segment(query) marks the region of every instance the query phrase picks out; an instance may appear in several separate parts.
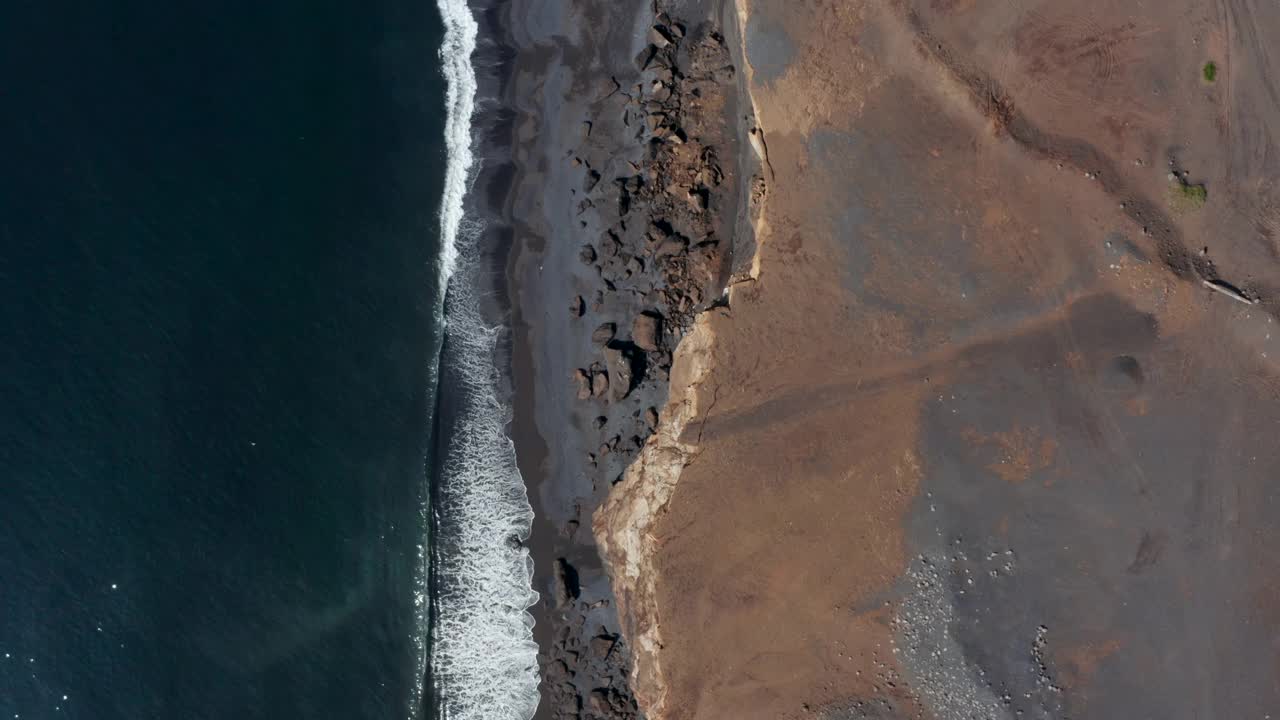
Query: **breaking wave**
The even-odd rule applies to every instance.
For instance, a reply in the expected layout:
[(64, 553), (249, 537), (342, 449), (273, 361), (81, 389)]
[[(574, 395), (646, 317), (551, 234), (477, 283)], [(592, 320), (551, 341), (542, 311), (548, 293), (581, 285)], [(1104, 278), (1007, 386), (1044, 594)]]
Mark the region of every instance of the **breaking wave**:
[(501, 393), (505, 327), (487, 325), (481, 307), (484, 265), (477, 247), (483, 225), (464, 214), (464, 201), (473, 175), (472, 123), (477, 85), (472, 59), (479, 27), (465, 0), (437, 0), (446, 28), (440, 55), (447, 84), (446, 142), (448, 154), (444, 197), (440, 213), (446, 338), (440, 360), (438, 397), (448, 396), (448, 417), (440, 417), (442, 438), (429, 524), (435, 528), (429, 551), (423, 546), (424, 589), (430, 580), (431, 595), (418, 598), (421, 623), (430, 623), (429, 646), (424, 640), (421, 677), (430, 675), (432, 697), (427, 698), (427, 711), (443, 720), (529, 720), (538, 705), (537, 647), (532, 638), (533, 617), (526, 611), (539, 597), (532, 589), (533, 562), (522, 542), (529, 536), (533, 514), (507, 429), (512, 414)]

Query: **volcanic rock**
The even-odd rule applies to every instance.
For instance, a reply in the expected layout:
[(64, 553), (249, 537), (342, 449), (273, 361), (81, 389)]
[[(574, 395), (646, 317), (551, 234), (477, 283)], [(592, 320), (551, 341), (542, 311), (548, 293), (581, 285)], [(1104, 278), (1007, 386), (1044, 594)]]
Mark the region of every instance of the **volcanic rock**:
[(665, 239), (658, 245), (654, 256), (659, 257), (677, 255), (684, 253), (687, 247), (687, 242), (683, 237), (677, 236), (673, 236)]
[(651, 312), (643, 312), (635, 317), (632, 324), (632, 341), (638, 347), (647, 352), (654, 352), (658, 350), (661, 342), (662, 322), (661, 316)]
[(595, 658), (604, 659), (611, 653), (618, 641), (618, 635), (602, 634), (592, 638), (590, 642), (590, 652)]
[(631, 361), (623, 349), (616, 347), (605, 347), (604, 354), (607, 368), (612, 379), (611, 386), (612, 392), (611, 396), (616, 402), (624, 399), (629, 393), (632, 386), (633, 374)]
[(661, 25), (655, 25), (650, 29), (647, 39), (655, 46), (659, 48), (664, 48), (670, 45), (674, 39), (668, 29)]
[(592, 396), (591, 378), (584, 369), (578, 369), (574, 371), (573, 378), (577, 386), (577, 398), (580, 400), (585, 400)]
[(555, 564), (556, 594), (557, 605), (562, 607), (579, 597), (580, 591), (579, 577), (575, 568), (564, 558), (558, 558)]
[(610, 383), (608, 373), (604, 372), (594, 373), (591, 379), (591, 388), (590, 392), (592, 397), (603, 397), (608, 391)]
[(591, 338), (593, 343), (600, 345), (605, 345), (615, 338), (616, 332), (616, 324), (611, 322), (600, 324), (593, 332)]

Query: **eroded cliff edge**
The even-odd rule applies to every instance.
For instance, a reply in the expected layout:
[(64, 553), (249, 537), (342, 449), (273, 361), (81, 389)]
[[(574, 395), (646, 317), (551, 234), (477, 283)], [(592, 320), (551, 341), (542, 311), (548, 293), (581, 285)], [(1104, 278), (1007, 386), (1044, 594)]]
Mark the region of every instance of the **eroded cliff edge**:
[(721, 21), (708, 3), (577, 0), (571, 3), (514, 3), (501, 6), (518, 48), (510, 89), (518, 111), (513, 118), (515, 185), (508, 214), (515, 244), (507, 269), (517, 300), (513, 305), (516, 445), (536, 513), (530, 544), (540, 601), (533, 610), (542, 684), (537, 718), (633, 718), (638, 712), (630, 687), (631, 633), (620, 633), (613, 595), (589, 524), (593, 514), (660, 424), (675, 348), (704, 310), (723, 303), (723, 288), (740, 272), (737, 258), (750, 256), (750, 236), (734, 224), (742, 198), (735, 63)]
[(652, 529), (668, 503), (685, 467), (696, 457), (700, 442), (696, 426), (716, 400), (719, 391), (705, 382), (713, 372), (717, 321), (729, 317), (739, 285), (753, 282), (759, 274), (758, 240), (771, 170), (763, 127), (759, 127), (750, 94), (740, 29), (747, 9), (741, 3), (721, 2), (712, 19), (725, 29), (722, 37), (734, 67), (743, 69), (721, 90), (735, 95), (735, 106), (743, 113), (730, 124), (738, 142), (724, 143), (736, 153), (739, 171), (729, 192), (737, 198), (734, 217), (721, 217), (722, 226), (734, 228), (733, 256), (728, 274), (722, 278), (724, 296), (690, 316), (686, 331), (674, 350), (669, 379), (668, 399), (655, 430), (596, 513), (592, 526), (612, 582), (621, 621), (632, 650), (632, 690), (648, 717), (664, 717), (666, 690), (661, 664), (662, 633), (656, 598), (654, 556), (660, 544)]

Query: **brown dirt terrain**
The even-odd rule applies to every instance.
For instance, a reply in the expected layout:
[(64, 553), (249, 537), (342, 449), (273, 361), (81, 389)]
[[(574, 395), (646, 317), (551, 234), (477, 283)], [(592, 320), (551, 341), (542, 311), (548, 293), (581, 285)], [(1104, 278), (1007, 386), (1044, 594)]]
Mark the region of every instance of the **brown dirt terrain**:
[[(1276, 238), (1280, 77), (1265, 39), (1280, 29), (1280, 10), (1259, 2), (981, 2), (973, 0), (898, 2), (743, 0), (742, 27), (751, 97), (768, 142), (755, 278), (732, 285), (726, 306), (707, 312), (676, 355), (668, 417), (682, 420), (655, 435), (596, 522), (637, 646), (637, 694), (650, 718), (863, 718), (1262, 717), (1280, 707), (1277, 657), (1280, 502), (1273, 480), (1280, 452), (1271, 437), (1280, 420), (1275, 313), (1280, 301)], [(1203, 207), (1179, 202), (1186, 184), (1208, 188)], [(641, 500), (660, 475), (667, 488), (649, 507)], [(676, 453), (675, 473), (658, 472), (663, 453)], [(1201, 67), (1212, 59), (1218, 76), (1206, 83)]]

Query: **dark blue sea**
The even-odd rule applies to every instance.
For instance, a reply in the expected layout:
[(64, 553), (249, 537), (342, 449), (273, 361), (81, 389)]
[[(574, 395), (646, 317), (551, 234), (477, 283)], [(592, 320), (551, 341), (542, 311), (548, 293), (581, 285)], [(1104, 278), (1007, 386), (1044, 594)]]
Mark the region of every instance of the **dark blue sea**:
[(18, 0), (6, 4), (0, 24), (0, 561), (0, 718), (175, 719), (404, 718), (422, 687), (424, 550), (429, 468), (434, 466), (435, 373), (442, 336), (441, 204), (446, 173), (446, 79), (438, 56), (445, 26), (433, 0), (379, 0), (340, 3), (321, 0)]

